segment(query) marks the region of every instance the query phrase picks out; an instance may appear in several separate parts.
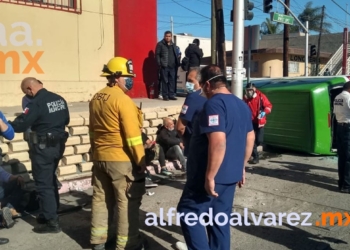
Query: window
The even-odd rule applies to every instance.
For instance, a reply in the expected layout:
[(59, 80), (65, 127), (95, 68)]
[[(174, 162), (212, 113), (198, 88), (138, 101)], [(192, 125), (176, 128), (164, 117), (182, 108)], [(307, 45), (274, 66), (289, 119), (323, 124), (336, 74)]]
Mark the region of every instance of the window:
[(299, 62), (293, 62), (289, 61), (288, 64), (288, 69), (289, 73), (299, 73)]
[(37, 7), (41, 8), (59, 10), (61, 11), (72, 12), (76, 13), (81, 14), (81, 0), (0, 0), (0, 2), (17, 4), (22, 5)]
[[(250, 64), (250, 72), (253, 73), (257, 73), (259, 70), (259, 62), (257, 61), (251, 61)], [(244, 63), (244, 67), (247, 71), (248, 67), (248, 61), (245, 61)]]

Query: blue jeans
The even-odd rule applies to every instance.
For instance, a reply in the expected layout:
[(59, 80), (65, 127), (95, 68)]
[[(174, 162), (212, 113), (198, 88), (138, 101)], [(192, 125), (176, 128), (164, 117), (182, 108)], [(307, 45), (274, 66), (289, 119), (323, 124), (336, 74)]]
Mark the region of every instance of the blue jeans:
[(168, 150), (165, 155), (167, 159), (174, 160), (179, 160), (183, 168), (187, 167), (186, 166), (186, 160), (184, 156), (183, 151), (180, 147), (179, 145), (175, 145), (168, 149)]
[[(197, 222), (197, 225), (188, 225), (185, 220), (185, 216), (181, 216), (180, 220), (181, 226), (186, 243), (189, 250), (230, 250), (230, 215), (232, 211), (233, 200), (236, 186), (236, 183), (227, 185), (221, 184), (215, 184), (215, 191), (219, 194), (219, 198), (214, 198), (206, 194), (204, 187), (190, 187), (190, 185), (199, 185), (197, 184), (190, 184), (186, 183), (182, 196), (177, 207), (178, 213), (195, 213), (198, 219), (202, 213), (208, 213), (211, 207), (213, 216), (212, 220), (213, 224), (211, 225), (205, 226)], [(215, 221), (215, 216), (219, 213), (224, 213), (228, 219), (227, 223), (223, 225), (218, 225)], [(218, 217), (219, 223), (223, 223), (223, 216)], [(204, 221), (208, 222), (207, 217)]]

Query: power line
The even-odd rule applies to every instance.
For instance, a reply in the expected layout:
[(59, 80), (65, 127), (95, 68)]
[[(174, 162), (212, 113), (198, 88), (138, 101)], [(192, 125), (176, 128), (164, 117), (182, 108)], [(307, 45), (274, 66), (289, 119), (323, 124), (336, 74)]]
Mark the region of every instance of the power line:
[(333, 2), (341, 9), (348, 15), (350, 15), (350, 13), (346, 12), (348, 11), (346, 10), (333, 0), (331, 1)]
[(172, 0), (172, 2), (178, 5), (191, 12), (203, 17), (207, 19), (212, 19), (208, 17), (203, 15), (188, 8), (179, 3), (174, 0)]

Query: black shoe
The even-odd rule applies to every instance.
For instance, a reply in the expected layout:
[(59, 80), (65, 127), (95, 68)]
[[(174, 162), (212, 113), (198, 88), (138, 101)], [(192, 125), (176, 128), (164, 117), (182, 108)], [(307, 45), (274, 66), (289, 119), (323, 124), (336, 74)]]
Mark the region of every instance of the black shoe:
[(0, 238), (0, 245), (3, 245), (8, 243), (9, 241), (9, 239), (5, 238)]
[(6, 207), (2, 208), (2, 223), (1, 223), (3, 227), (7, 228), (11, 228), (13, 227), (15, 223), (13, 219), (12, 218), (12, 214), (10, 208)]
[(253, 159), (247, 162), (250, 164), (258, 164), (259, 163), (259, 159), (253, 158), (255, 159)]
[(350, 194), (350, 188), (341, 188), (340, 191), (342, 193), (346, 193)]
[(163, 98), (163, 101), (169, 101), (169, 98)]
[(39, 214), (36, 218), (37, 223), (40, 224), (46, 224), (48, 221), (45, 219), (43, 214)]
[(147, 177), (145, 179), (145, 187), (148, 188), (153, 187), (157, 187), (158, 185), (159, 184), (153, 183), (153, 182), (151, 178)]
[(49, 233), (60, 233), (62, 230), (59, 225), (58, 220), (59, 219), (49, 219), (45, 225), (40, 225), (34, 228), (33, 231), (36, 233), (42, 234)]
[(96, 244), (98, 245), (93, 245), (92, 250), (105, 250), (105, 244)]
[(173, 100), (177, 100), (177, 98), (175, 97), (171, 97), (168, 99)]

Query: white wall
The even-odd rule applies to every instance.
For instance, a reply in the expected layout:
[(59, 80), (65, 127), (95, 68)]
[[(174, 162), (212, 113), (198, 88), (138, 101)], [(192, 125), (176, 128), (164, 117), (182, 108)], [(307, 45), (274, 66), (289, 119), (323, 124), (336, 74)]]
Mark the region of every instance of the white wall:
[[(184, 54), (185, 50), (190, 43), (196, 38), (200, 40), (200, 48), (202, 48), (204, 54), (204, 58), (205, 57), (211, 56), (211, 39), (209, 38), (205, 38), (189, 36), (181, 35), (174, 35), (174, 42), (176, 42), (176, 45), (179, 46), (182, 53), (182, 57), (184, 57)], [(231, 51), (232, 49), (232, 41), (226, 41), (225, 43), (226, 47), (226, 51)]]

